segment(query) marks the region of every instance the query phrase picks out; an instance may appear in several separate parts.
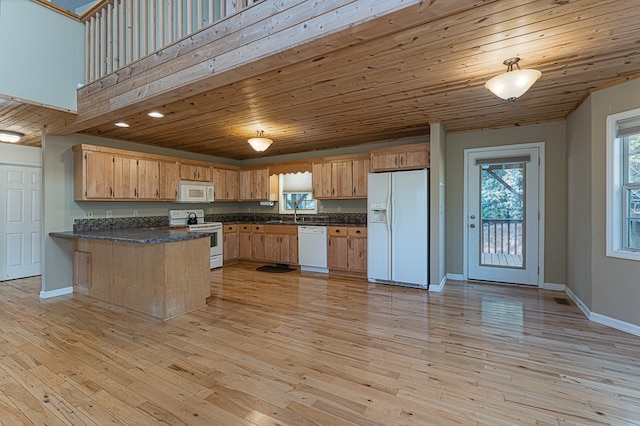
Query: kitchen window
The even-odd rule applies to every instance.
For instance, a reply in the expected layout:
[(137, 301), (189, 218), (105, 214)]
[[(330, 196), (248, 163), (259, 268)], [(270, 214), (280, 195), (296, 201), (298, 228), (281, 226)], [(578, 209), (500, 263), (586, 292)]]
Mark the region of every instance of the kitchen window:
[(279, 201), (279, 214), (294, 214), (295, 210), (299, 214), (317, 214), (317, 201), (312, 198), (312, 188), (311, 173), (306, 172), (304, 173), (297, 173), (279, 174), (279, 181), (280, 194)]
[(640, 109), (635, 110), (609, 116), (607, 122), (607, 256), (636, 260), (640, 260)]

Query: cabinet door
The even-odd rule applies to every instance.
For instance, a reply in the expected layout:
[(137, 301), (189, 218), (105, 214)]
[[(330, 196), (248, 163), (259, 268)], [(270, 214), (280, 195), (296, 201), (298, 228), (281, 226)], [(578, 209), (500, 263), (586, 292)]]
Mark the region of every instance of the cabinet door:
[(212, 182), (212, 168), (209, 166), (202, 166), (198, 165), (196, 169), (197, 180), (199, 181), (206, 182)]
[(137, 199), (138, 189), (138, 167), (136, 159), (128, 157), (114, 156), (113, 159), (114, 186), (113, 193), (113, 198), (122, 200), (133, 199)]
[(336, 197), (351, 197), (353, 192), (352, 185), (352, 161), (339, 161), (331, 163), (331, 186), (332, 184), (331, 196)]
[(214, 201), (219, 201), (226, 200), (226, 173), (225, 175), (226, 170), (222, 169), (214, 168), (212, 170), (212, 178), (214, 189)]
[(255, 233), (255, 232), (251, 234), (251, 259), (256, 260), (265, 260), (265, 235), (263, 232)]
[(137, 195), (139, 199), (149, 199), (156, 200), (160, 198), (160, 170), (159, 161), (153, 160), (137, 159), (138, 175), (138, 191)]
[(367, 227), (350, 227), (348, 231), (349, 238), (348, 247), (348, 270), (356, 272), (367, 272)]
[(192, 181), (197, 180), (197, 166), (192, 164), (185, 163), (181, 163), (180, 166), (180, 180), (188, 180)]
[(297, 235), (293, 234), (285, 234), (281, 236), (281, 262), (291, 264), (298, 264), (298, 239)]
[(159, 164), (159, 200), (165, 200), (174, 201), (177, 199), (178, 183), (178, 162), (160, 161)]
[(239, 256), (239, 231), (237, 225), (224, 225), (223, 230), (223, 260), (228, 260), (237, 259)]
[(344, 236), (328, 236), (328, 269), (341, 269), (346, 270), (348, 267), (348, 244), (346, 235)]
[(403, 168), (418, 168), (429, 167), (428, 155), (428, 151), (426, 149), (424, 150), (407, 152), (403, 154), (400, 160), (400, 163)]
[(239, 170), (239, 198), (242, 200), (253, 200), (252, 185), (252, 170)]
[(88, 151), (84, 153), (86, 165), (86, 174), (84, 177), (86, 183), (85, 188), (85, 197), (88, 199), (105, 199), (112, 198), (114, 193), (114, 155), (98, 152)]
[(236, 170), (225, 170), (225, 188), (226, 192), (225, 197), (226, 200), (239, 200), (239, 172)]
[(264, 233), (264, 258), (266, 261), (277, 262), (281, 262), (281, 235), (269, 233)]
[[(252, 248), (251, 250), (252, 244), (252, 236), (249, 225), (241, 225), (240, 239), (239, 244), (239, 257), (242, 259), (251, 259), (252, 253)], [(248, 226), (249, 232), (244, 231), (242, 228), (244, 226)]]
[(400, 166), (399, 161), (399, 157), (398, 153), (381, 153), (377, 154), (372, 154), (372, 162), (371, 166), (374, 171), (382, 170), (391, 170), (396, 169)]
[(331, 163), (328, 162), (324, 163), (313, 163), (312, 168), (312, 190), (314, 199), (327, 198), (331, 197)]
[(260, 200), (269, 200), (269, 180), (268, 169), (256, 169), (258, 170), (253, 170), (252, 179), (253, 188), (252, 189), (254, 198)]
[(353, 185), (352, 196), (359, 198), (367, 198), (367, 188), (369, 168), (370, 159), (362, 159), (360, 160), (353, 160), (353, 179)]

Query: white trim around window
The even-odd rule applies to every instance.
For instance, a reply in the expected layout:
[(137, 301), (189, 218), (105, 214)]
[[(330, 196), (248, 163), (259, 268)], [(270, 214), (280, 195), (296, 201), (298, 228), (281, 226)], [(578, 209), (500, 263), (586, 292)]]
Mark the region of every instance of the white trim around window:
[(623, 139), (618, 137), (618, 130), (621, 122), (631, 122), (635, 118), (640, 119), (640, 108), (608, 116), (606, 124), (606, 256), (632, 260), (640, 260), (640, 251), (625, 248), (623, 243), (624, 229), (626, 223), (623, 172), (625, 168), (625, 157), (623, 153)]

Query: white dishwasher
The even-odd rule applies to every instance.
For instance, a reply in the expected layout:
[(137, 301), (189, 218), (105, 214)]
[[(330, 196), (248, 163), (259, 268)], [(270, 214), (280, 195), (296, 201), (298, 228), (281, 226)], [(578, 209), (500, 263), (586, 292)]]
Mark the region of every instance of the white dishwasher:
[(327, 265), (327, 226), (298, 226), (298, 252), (300, 269), (304, 271), (309, 271), (327, 273), (329, 272)]

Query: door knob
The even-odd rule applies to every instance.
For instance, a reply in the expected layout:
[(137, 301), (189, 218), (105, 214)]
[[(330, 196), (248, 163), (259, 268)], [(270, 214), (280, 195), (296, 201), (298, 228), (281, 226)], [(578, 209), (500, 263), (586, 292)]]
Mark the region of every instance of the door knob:
[(469, 224), (470, 228), (475, 228), (475, 224), (470, 224), (470, 226)]

